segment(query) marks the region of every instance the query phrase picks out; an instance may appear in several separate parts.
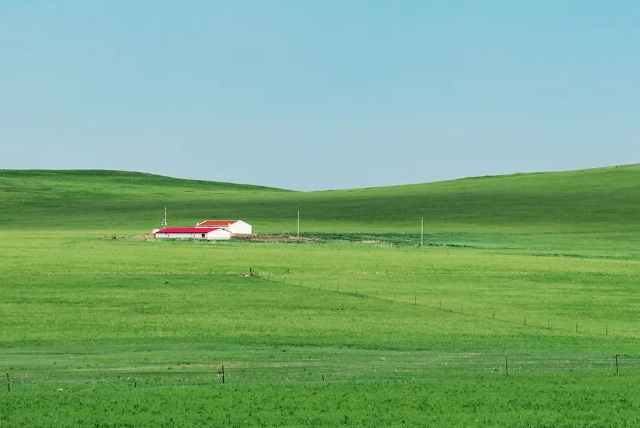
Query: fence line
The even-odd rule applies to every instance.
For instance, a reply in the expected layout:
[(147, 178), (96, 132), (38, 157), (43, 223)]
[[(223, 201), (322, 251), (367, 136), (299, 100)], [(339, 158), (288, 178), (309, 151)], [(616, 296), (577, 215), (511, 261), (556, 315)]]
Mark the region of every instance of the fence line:
[[(443, 300), (430, 296), (421, 300), (417, 294), (405, 295), (405, 299), (399, 298), (397, 293), (390, 295), (382, 294), (377, 291), (373, 294), (366, 294), (354, 287), (352, 291), (348, 291), (336, 284), (335, 288), (304, 284), (301, 280), (292, 280), (288, 282), (284, 276), (268, 272), (264, 272), (259, 276), (263, 279), (275, 283), (287, 284), (304, 288), (308, 290), (317, 290), (336, 293), (344, 295), (352, 295), (361, 298), (367, 298), (407, 304), (465, 316), (507, 323), (515, 325), (521, 325), (532, 329), (558, 331), (596, 337), (607, 336), (621, 338), (639, 338), (638, 334), (616, 331), (610, 328), (611, 324), (605, 321), (601, 326), (601, 330), (597, 332), (593, 323), (589, 323), (587, 329), (581, 326), (580, 320), (568, 321), (564, 317), (564, 322), (560, 321), (552, 323), (550, 314), (546, 318), (546, 322), (541, 323), (539, 318), (537, 323), (524, 312), (510, 319), (501, 317), (495, 308), (486, 309), (484, 314), (461, 306), (454, 308), (443, 306)], [(433, 305), (421, 303), (426, 301), (438, 303)]]
[(376, 356), (368, 355), (369, 360), (346, 363), (339, 361), (297, 361), (239, 362), (203, 365), (205, 364), (182, 365), (148, 368), (138, 366), (91, 370), (73, 369), (25, 372), (17, 372), (7, 373), (7, 388), (9, 393), (43, 387), (50, 387), (56, 390), (122, 386), (129, 387), (208, 385), (226, 384), (247, 385), (264, 385), (285, 384), (400, 381), (419, 378), (428, 378), (436, 374), (507, 376), (514, 378), (518, 376), (539, 375), (584, 374), (610, 376), (627, 376), (640, 374), (640, 355), (590, 355), (580, 356), (485, 353), (462, 353), (410, 352), (412, 361), (398, 361), (398, 353), (380, 351)]

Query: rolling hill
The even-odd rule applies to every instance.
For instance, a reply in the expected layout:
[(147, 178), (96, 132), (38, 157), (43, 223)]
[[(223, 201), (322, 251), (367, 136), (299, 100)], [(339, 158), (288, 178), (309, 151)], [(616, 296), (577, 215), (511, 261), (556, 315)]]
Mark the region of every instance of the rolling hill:
[(640, 208), (640, 164), (614, 167), (562, 172), (537, 173), (479, 177), (432, 183), (386, 187), (329, 191), (299, 192), (256, 186), (178, 179), (142, 173), (90, 170), (72, 171), (24, 170), (0, 170), (0, 228), (36, 229), (40, 228), (130, 232), (143, 231), (159, 226), (162, 209), (168, 207), (170, 225), (190, 225), (204, 218), (238, 217), (253, 223), (257, 232), (290, 232), (296, 229), (296, 213), (300, 209), (303, 229), (309, 232), (358, 232), (362, 233), (417, 232), (422, 215), (430, 233), (534, 233), (639, 232), (640, 228), (637, 218)]

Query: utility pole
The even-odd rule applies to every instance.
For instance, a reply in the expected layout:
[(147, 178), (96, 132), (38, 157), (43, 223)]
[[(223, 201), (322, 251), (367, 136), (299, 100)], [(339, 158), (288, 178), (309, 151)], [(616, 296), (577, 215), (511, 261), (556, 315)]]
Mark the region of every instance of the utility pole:
[(297, 214), (297, 237), (301, 236), (300, 235), (300, 212), (298, 209)]
[(421, 220), (421, 232), (420, 243), (420, 247), (423, 247), (423, 243), (424, 227), (424, 217), (422, 217)]
[(167, 226), (167, 210), (165, 206), (164, 210), (164, 214), (162, 220), (162, 228), (166, 228)]

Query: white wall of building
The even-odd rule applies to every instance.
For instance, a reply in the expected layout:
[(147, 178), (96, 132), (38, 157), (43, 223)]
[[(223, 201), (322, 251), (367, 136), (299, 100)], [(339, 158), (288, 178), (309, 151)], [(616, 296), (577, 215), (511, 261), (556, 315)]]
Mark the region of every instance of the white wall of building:
[(227, 240), (231, 238), (231, 232), (221, 229), (217, 229), (207, 233), (156, 233), (156, 238), (165, 239), (192, 239), (215, 240)]
[(252, 234), (252, 226), (249, 224), (241, 220), (239, 220), (229, 226), (229, 231), (234, 234)]
[(223, 229), (216, 229), (206, 234), (206, 239), (213, 240), (227, 240), (231, 238), (231, 232)]

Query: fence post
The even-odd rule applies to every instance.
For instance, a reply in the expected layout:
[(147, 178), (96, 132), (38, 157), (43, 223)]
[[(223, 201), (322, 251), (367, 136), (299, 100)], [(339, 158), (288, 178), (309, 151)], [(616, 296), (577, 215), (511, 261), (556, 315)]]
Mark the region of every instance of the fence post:
[(620, 372), (619, 371), (618, 354), (616, 354), (615, 357), (616, 373)]
[(224, 365), (222, 365), (222, 369), (221, 373), (222, 377), (222, 383), (225, 384), (225, 376)]
[(10, 377), (8, 371), (6, 375), (7, 379), (7, 386), (8, 392), (11, 392), (10, 385)]
[(505, 354), (505, 373), (508, 377), (508, 356), (509, 355)]

